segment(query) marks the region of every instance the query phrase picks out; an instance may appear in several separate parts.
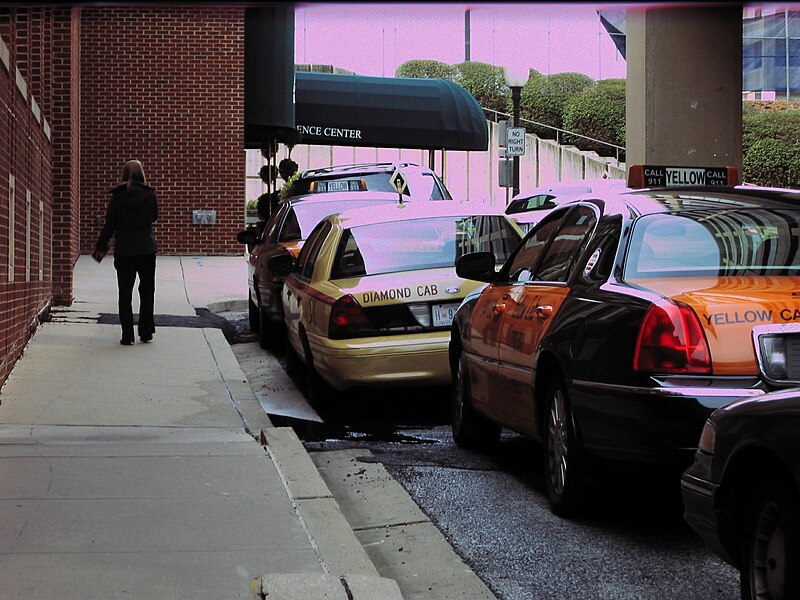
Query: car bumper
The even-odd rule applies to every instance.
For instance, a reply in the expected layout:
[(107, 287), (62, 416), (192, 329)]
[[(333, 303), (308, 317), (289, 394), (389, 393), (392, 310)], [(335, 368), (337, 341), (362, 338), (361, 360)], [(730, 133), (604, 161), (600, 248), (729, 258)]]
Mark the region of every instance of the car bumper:
[(316, 370), (332, 387), (341, 390), (360, 386), (373, 387), (439, 385), (449, 384), (451, 380), (448, 358), (449, 331), (432, 333), (396, 336), (392, 338), (361, 338), (353, 340), (332, 340), (325, 338), (309, 339)]
[(684, 519), (714, 553), (730, 564), (735, 565), (734, 559), (729, 553), (721, 533), (725, 527), (725, 516), (716, 509), (716, 495), (719, 488), (717, 484), (698, 477), (692, 474), (691, 469), (682, 475), (681, 482), (681, 490), (684, 506)]
[(691, 463), (705, 421), (715, 409), (743, 397), (764, 394), (764, 390), (752, 387), (673, 386), (669, 387), (641, 387), (603, 384), (574, 380), (568, 386), (574, 417), (586, 450), (609, 462), (674, 466), (683, 470)]

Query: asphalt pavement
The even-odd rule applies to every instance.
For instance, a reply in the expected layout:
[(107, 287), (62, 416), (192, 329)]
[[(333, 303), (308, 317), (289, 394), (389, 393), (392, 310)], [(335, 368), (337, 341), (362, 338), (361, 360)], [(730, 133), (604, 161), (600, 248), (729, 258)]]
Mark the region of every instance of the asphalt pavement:
[(75, 265), (74, 304), (55, 308), (38, 328), (0, 393), (0, 599), (79, 600), (128, 598), (214, 600), (234, 598), (390, 600), (403, 597), (395, 580), (381, 576), (298, 438), (290, 428), (274, 427), (255, 395), (214, 315), (247, 296), (245, 263), (242, 257), (158, 257), (156, 288), (156, 332), (152, 342), (122, 347), (116, 307), (116, 282), (112, 256), (98, 264), (82, 255)]

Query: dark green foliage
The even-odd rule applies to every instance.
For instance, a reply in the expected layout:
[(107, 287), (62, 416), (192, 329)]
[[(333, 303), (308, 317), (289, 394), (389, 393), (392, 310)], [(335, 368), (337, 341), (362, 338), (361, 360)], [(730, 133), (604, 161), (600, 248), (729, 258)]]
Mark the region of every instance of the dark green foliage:
[(503, 68), (480, 62), (469, 61), (454, 65), (457, 73), (454, 81), (463, 87), (472, 94), (483, 108), (505, 113), (507, 100), (510, 96), (509, 88), (505, 84)]
[[(532, 76), (522, 89), (521, 100), (521, 117), (526, 119), (561, 129), (563, 125), (563, 110), (566, 102), (573, 96), (592, 84), (592, 78), (579, 73), (559, 73), (550, 75)], [(526, 128), (529, 132), (545, 138), (556, 138), (555, 132), (551, 129), (526, 124)]]
[[(626, 118), (625, 110), (626, 86), (624, 79), (608, 79), (595, 82), (567, 100), (564, 107), (563, 120), (563, 129), (612, 144), (624, 147)], [(573, 136), (565, 136), (564, 142), (575, 145), (584, 150), (592, 150), (603, 156), (617, 156), (616, 150), (606, 145)]]
[(400, 65), (397, 69), (395, 76), (399, 78), (437, 78), (454, 81), (458, 70), (453, 66), (439, 61), (431, 60), (410, 60)]
[(796, 188), (800, 187), (800, 109), (787, 107), (783, 110), (774, 110), (778, 103), (759, 105), (745, 101), (743, 109), (743, 181), (759, 185)]

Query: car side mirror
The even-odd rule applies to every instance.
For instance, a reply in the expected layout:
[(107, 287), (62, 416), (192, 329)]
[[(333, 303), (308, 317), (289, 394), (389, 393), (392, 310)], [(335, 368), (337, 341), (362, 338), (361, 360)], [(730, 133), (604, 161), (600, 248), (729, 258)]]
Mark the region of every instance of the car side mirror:
[(242, 244), (246, 244), (249, 246), (255, 245), (259, 240), (260, 235), (258, 229), (254, 227), (249, 227), (239, 232), (236, 237), (238, 242)]
[(280, 254), (270, 258), (267, 262), (268, 269), (277, 275), (285, 276), (294, 271), (295, 265), (295, 260), (291, 255), (285, 254)]
[(462, 278), (467, 279), (485, 282), (495, 282), (497, 274), (495, 270), (496, 259), (492, 252), (472, 252), (462, 255), (456, 259), (455, 266), (457, 275)]

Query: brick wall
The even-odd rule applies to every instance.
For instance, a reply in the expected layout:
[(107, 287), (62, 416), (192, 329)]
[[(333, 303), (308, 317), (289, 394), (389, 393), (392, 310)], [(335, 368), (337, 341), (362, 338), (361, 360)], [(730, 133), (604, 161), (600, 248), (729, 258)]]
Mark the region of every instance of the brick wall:
[(51, 215), (52, 209), (52, 150), (48, 109), (53, 105), (49, 83), (54, 72), (51, 59), (52, 29), (56, 16), (52, 8), (5, 8), (0, 9), (0, 139), (0, 385), (4, 382), (34, 331), (41, 317), (49, 308), (52, 292), (51, 241), (53, 234)]
[[(134, 8), (126, 7), (83, 8), (81, 13), (80, 232), (80, 252), (90, 253), (103, 222), (109, 189), (119, 180), (123, 163), (131, 158), (142, 160), (149, 184), (157, 189), (161, 211), (155, 230), (160, 254), (205, 255), (241, 254), (242, 249), (234, 237), (242, 227), (244, 212), (245, 154), (243, 144), (244, 64), (244, 9), (240, 7), (167, 5)], [(216, 209), (217, 225), (192, 225), (192, 209)]]

